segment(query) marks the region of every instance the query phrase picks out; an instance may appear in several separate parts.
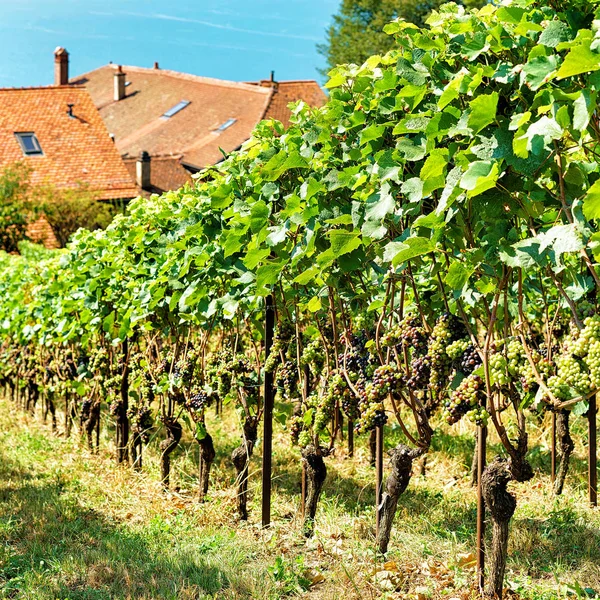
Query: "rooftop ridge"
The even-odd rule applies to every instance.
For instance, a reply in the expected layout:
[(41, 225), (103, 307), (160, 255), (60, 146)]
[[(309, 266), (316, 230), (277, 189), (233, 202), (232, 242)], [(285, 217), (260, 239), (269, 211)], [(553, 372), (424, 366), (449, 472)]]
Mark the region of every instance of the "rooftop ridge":
[(78, 85), (74, 84), (69, 84), (67, 85), (60, 85), (32, 86), (10, 87), (0, 87), (0, 91), (13, 91), (36, 90), (84, 90), (87, 88), (82, 84)]
[[(283, 84), (302, 83), (314, 83), (321, 87), (316, 79), (294, 79), (292, 80), (276, 80), (272, 83), (279, 85)], [(264, 79), (260, 80), (257, 80), (241, 82), (250, 85), (259, 86), (261, 82), (266, 81), (271, 81), (268, 79)]]
[(225, 80), (186, 73), (162, 68), (158, 69), (129, 65), (118, 65), (111, 63), (87, 72), (72, 79), (76, 80), (83, 79), (88, 75), (100, 70), (108, 68), (116, 71), (119, 66), (120, 66), (127, 75), (128, 72), (135, 73), (139, 73), (163, 75), (187, 81), (211, 85), (228, 88), (233, 88), (268, 94), (272, 91), (268, 88), (262, 88), (248, 83)]

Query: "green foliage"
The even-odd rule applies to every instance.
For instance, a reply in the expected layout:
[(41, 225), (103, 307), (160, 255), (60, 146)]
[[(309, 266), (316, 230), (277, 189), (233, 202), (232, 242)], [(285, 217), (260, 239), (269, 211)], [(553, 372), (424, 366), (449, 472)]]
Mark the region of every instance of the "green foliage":
[(82, 227), (89, 230), (105, 229), (111, 221), (116, 211), (110, 203), (97, 200), (94, 192), (84, 184), (74, 189), (60, 189), (53, 186), (41, 186), (32, 191), (31, 196), (40, 213), (44, 215), (52, 228), (61, 247), (65, 247), (72, 234)]
[(29, 177), (30, 169), (23, 163), (16, 163), (15, 165), (5, 168), (0, 175), (0, 249), (6, 252), (16, 252), (19, 241), (25, 239), (28, 222), (28, 215), (30, 208), (30, 203), (28, 199)]
[[(332, 25), (326, 30), (327, 42), (318, 46), (318, 51), (325, 59), (328, 66), (323, 73), (340, 64), (352, 63), (361, 64), (372, 55), (383, 54), (394, 48), (394, 40), (384, 33), (384, 26), (396, 18), (402, 18), (422, 27), (431, 10), (439, 7), (444, 0), (342, 0), (338, 13), (334, 15)], [(482, 5), (482, 0), (468, 0), (464, 3), (469, 6)]]

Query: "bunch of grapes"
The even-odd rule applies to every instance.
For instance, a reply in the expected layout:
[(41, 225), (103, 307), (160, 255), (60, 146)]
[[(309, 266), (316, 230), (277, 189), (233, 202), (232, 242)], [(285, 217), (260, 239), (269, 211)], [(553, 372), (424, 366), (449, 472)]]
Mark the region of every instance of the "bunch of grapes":
[(368, 376), (370, 372), (370, 359), (371, 357), (367, 348), (367, 337), (363, 334), (359, 335), (351, 334), (348, 339), (341, 339), (342, 343), (347, 342), (347, 347), (344, 353), (340, 355), (338, 368), (345, 369), (350, 379), (355, 381), (362, 377)]
[(283, 321), (277, 325), (274, 332), (273, 341), (270, 351), (269, 357), (266, 360), (264, 366), (265, 372), (270, 373), (275, 371), (281, 359), (281, 353), (286, 354), (287, 349), (294, 337), (295, 333), (294, 327), (287, 321)]
[(483, 427), (487, 426), (489, 418), (489, 414), (486, 409), (482, 406), (478, 406), (468, 411), (466, 415), (469, 420), (475, 424)]
[(358, 417), (358, 400), (347, 384), (347, 383), (342, 375), (334, 372), (330, 378), (329, 387), (333, 396), (340, 400), (342, 409), (348, 418), (355, 419)]
[(372, 402), (363, 410), (355, 426), (355, 430), (360, 434), (375, 429), (376, 427), (385, 425), (388, 418), (385, 412), (384, 404), (381, 402)]
[(212, 403), (212, 397), (204, 390), (199, 390), (193, 394), (190, 398), (187, 403), (187, 408), (193, 413), (201, 415), (207, 407), (208, 408)]
[(450, 359), (454, 361), (458, 359), (463, 356), (467, 349), (470, 345), (470, 342), (466, 339), (460, 339), (462, 340), (457, 340), (449, 344), (446, 349), (446, 352)]
[(299, 381), (298, 370), (296, 362), (292, 360), (288, 360), (278, 368), (277, 373), (276, 384), (285, 399), (292, 400), (298, 396), (298, 387)]
[(293, 444), (298, 446), (299, 442), (300, 434), (304, 431), (305, 427), (302, 418), (299, 416), (292, 416), (289, 421), (289, 430), (291, 439)]
[(579, 333), (577, 339), (572, 342), (568, 348), (573, 355), (580, 358), (587, 356), (590, 346), (595, 342), (600, 342), (600, 315), (595, 315), (591, 317), (587, 317), (584, 321), (584, 328)]
[(409, 314), (401, 321), (388, 330), (381, 338), (381, 345), (385, 347), (392, 347), (403, 346), (412, 350), (417, 354), (422, 354), (427, 350), (426, 334), (417, 317)]
[(230, 369), (230, 364), (228, 360), (223, 360), (218, 366), (215, 372), (213, 381), (215, 382), (218, 396), (223, 400), (230, 394), (232, 386), (233, 375)]
[(501, 387), (508, 385), (509, 381), (508, 368), (508, 364), (506, 358), (502, 352), (495, 352), (489, 356), (489, 368), (492, 381), (498, 386)]
[(439, 317), (432, 331), (427, 354), (429, 358), (431, 371), (429, 386), (433, 398), (439, 402), (443, 392), (448, 382), (452, 369), (452, 359), (447, 352), (447, 348), (454, 342), (463, 338), (465, 333), (464, 325), (455, 317), (448, 313)]
[(473, 410), (476, 410), (479, 406), (483, 397), (483, 381), (481, 377), (471, 374), (463, 379), (458, 386), (453, 392), (450, 398), (445, 405), (445, 416), (446, 420), (449, 424), (453, 424), (459, 421), (464, 415)]
[(460, 358), (458, 364), (458, 368), (462, 373), (466, 375), (470, 375), (474, 371), (482, 365), (481, 359), (478, 352), (474, 345), (469, 344)]
[[(313, 427), (315, 432), (319, 433), (325, 429), (332, 419), (337, 405), (337, 391), (339, 380), (336, 379), (335, 383), (330, 382), (324, 394), (320, 397), (318, 401), (314, 418)], [(334, 374), (333, 378), (340, 377), (335, 375)]]
[(512, 338), (507, 341), (506, 346), (507, 369), (509, 374), (514, 377), (520, 377), (522, 374), (522, 367), (526, 360), (524, 349), (520, 341), (516, 338)]
[(590, 391), (592, 385), (589, 374), (584, 369), (584, 364), (575, 357), (563, 354), (558, 356), (556, 360), (557, 373), (548, 379), (548, 386), (552, 392), (557, 398), (566, 399), (573, 397), (572, 390), (577, 395), (585, 395)]
[(411, 365), (411, 376), (407, 378), (405, 376), (405, 383), (410, 390), (414, 392), (426, 389), (429, 383), (431, 375), (431, 366), (429, 357), (426, 355), (424, 356), (420, 356), (412, 360)]
[(304, 347), (301, 357), (301, 364), (309, 366), (314, 374), (317, 376), (321, 373), (325, 363), (325, 355), (323, 349), (321, 340), (315, 339)]
[(188, 358), (184, 359), (180, 359), (175, 365), (172, 375), (176, 386), (179, 387), (187, 386), (191, 383), (195, 364), (191, 359)]
[(577, 308), (580, 314), (584, 319), (590, 317), (594, 316), (596, 312), (596, 306), (588, 300), (585, 299), (578, 302)]
[(372, 384), (370, 388), (370, 398), (371, 402), (383, 401), (389, 394), (393, 394), (397, 392), (401, 389), (403, 381), (403, 376), (396, 364), (387, 364), (376, 368), (373, 374)]
[(135, 420), (135, 425), (137, 426), (138, 430), (142, 432), (142, 440), (146, 445), (149, 441), (150, 437), (150, 433), (154, 425), (154, 421), (151, 409), (147, 406), (142, 406), (138, 411)]
[(588, 367), (590, 380), (593, 386), (597, 388), (600, 387), (600, 341), (593, 341), (590, 345), (588, 349), (587, 355), (584, 359), (584, 364)]

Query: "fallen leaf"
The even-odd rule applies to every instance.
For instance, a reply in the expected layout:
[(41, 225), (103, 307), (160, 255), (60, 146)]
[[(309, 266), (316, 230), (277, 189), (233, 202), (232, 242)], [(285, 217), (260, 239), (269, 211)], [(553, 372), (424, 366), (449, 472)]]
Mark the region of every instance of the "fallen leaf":
[(310, 569), (304, 572), (304, 577), (310, 581), (310, 586), (316, 585), (326, 580), (323, 574), (319, 572), (315, 569)]
[(475, 553), (470, 553), (468, 554), (459, 554), (457, 557), (457, 561), (456, 565), (460, 568), (470, 569), (475, 568), (477, 562), (477, 558)]

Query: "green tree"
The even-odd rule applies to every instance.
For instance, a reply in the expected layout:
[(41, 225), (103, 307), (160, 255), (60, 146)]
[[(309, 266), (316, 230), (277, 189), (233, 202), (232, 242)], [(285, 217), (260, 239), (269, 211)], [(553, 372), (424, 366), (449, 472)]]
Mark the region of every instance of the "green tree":
[[(383, 29), (386, 24), (395, 19), (402, 18), (421, 26), (431, 11), (446, 1), (444, 0), (342, 0), (339, 11), (333, 18), (333, 23), (326, 32), (326, 42), (317, 46), (319, 53), (326, 58), (327, 67), (322, 70), (323, 74), (338, 65), (351, 63), (362, 64), (369, 56), (387, 53), (395, 44), (394, 38), (384, 33)], [(486, 0), (463, 0), (462, 4), (472, 7), (484, 5)]]
[(93, 230), (106, 228), (112, 220), (116, 210), (111, 204), (97, 200), (92, 190), (83, 184), (76, 188), (61, 190), (53, 186), (39, 187), (32, 191), (36, 204), (51, 226), (61, 247), (64, 247), (73, 233), (81, 228)]
[(0, 249), (10, 253), (18, 251), (17, 242), (27, 238), (26, 233), (28, 222), (27, 216), (30, 208), (28, 197), (30, 169), (23, 163), (17, 163), (4, 169), (0, 176)]

